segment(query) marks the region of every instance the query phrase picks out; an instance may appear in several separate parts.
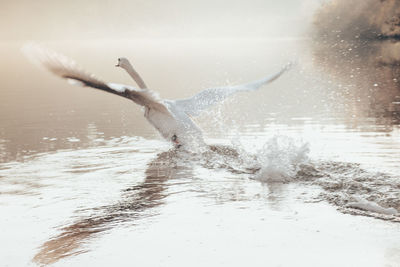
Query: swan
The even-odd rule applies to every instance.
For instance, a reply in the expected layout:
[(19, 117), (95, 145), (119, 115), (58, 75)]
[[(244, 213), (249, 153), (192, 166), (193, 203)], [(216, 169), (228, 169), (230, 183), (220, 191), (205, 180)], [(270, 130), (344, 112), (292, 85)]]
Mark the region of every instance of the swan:
[(119, 58), (116, 66), (125, 70), (133, 79), (140, 88), (136, 88), (132, 86), (113, 83), (106, 83), (92, 74), (85, 71), (72, 60), (62, 55), (36, 45), (26, 45), (22, 50), (30, 59), (44, 67), (54, 74), (67, 80), (71, 83), (77, 85), (91, 87), (126, 98), (144, 107), (144, 116), (155, 129), (160, 133), (162, 137), (171, 142), (176, 147), (201, 147), (205, 146), (202, 131), (194, 122), (191, 118), (198, 116), (205, 110), (224, 100), (230, 96), (240, 92), (257, 90), (264, 85), (270, 83), (278, 78), (286, 71), (290, 68), (290, 63), (285, 66), (277, 73), (249, 83), (238, 85), (213, 88), (206, 89), (189, 98), (185, 99), (173, 100), (161, 99), (157, 93), (147, 87), (143, 80), (126, 58)]

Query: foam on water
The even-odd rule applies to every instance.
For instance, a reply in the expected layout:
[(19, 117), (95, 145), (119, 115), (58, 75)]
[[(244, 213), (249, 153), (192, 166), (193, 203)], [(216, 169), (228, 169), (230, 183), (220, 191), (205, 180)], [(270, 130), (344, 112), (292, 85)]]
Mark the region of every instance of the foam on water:
[(397, 215), (398, 213), (396, 209), (394, 208), (385, 208), (381, 206), (375, 202), (366, 200), (360, 197), (354, 197), (355, 201), (353, 202), (349, 202), (346, 207), (352, 208), (378, 213), (386, 215)]
[[(309, 183), (320, 186), (321, 192), (317, 201), (327, 201), (338, 207), (340, 211), (351, 214), (369, 216), (385, 220), (400, 221), (400, 177), (390, 174), (363, 169), (359, 164), (315, 159), (309, 157), (310, 148), (308, 143), (282, 135), (276, 135), (265, 142), (264, 146), (254, 154), (248, 152), (237, 139), (233, 145), (240, 159), (240, 168), (252, 171), (248, 177), (264, 183), (285, 183), (292, 182)], [(225, 157), (226, 165), (232, 167), (236, 164), (236, 170), (239, 163)]]
[(320, 196), (322, 200), (325, 200), (339, 207), (340, 211), (351, 214), (369, 216), (381, 219), (400, 222), (400, 218), (399, 214), (400, 208), (400, 177), (395, 175), (371, 171), (361, 168), (359, 164), (328, 161), (319, 162), (314, 162), (312, 171), (307, 174), (313, 178), (312, 182), (320, 186), (323, 190)]

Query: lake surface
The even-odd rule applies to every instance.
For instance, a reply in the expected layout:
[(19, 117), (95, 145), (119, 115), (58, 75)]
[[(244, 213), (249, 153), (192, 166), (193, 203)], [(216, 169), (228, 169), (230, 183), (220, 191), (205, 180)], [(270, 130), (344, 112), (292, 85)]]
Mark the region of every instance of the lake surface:
[(291, 71), (272, 84), (256, 92), (235, 96), (195, 120), (204, 131), (209, 148), (200, 152), (176, 150), (160, 138), (144, 119), (140, 108), (128, 101), (94, 90), (72, 86), (31, 65), (19, 51), (21, 43), (5, 43), (1, 44), (0, 169), (0, 210), (2, 214), (0, 240), (2, 247), (0, 262), (6, 266), (21, 266), (54, 264), (54, 266), (110, 265), (127, 266), (242, 266), (248, 264), (255, 266), (400, 266), (400, 128), (393, 116), (366, 116), (362, 109), (369, 108), (363, 100), (346, 98), (332, 90), (337, 84), (313, 65), (300, 40), (279, 40), (235, 41), (230, 40), (196, 41), (141, 40), (136, 42), (47, 42), (47, 46), (73, 57), (87, 69), (108, 81), (132, 84), (128, 77), (113, 66), (119, 56), (130, 57), (146, 82), (167, 98), (187, 97), (207, 87), (237, 83), (255, 79), (274, 72), (288, 61), (296, 58), (298, 63)]

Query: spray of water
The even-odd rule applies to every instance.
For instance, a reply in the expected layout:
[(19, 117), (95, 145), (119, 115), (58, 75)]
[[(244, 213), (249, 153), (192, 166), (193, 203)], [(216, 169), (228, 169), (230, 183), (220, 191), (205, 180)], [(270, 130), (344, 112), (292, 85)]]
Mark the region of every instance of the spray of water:
[(298, 170), (300, 165), (306, 163), (308, 160), (309, 145), (295, 140), (287, 136), (277, 135), (267, 141), (261, 150), (257, 154), (257, 160), (261, 166), (260, 171), (256, 174), (255, 179), (265, 182), (287, 182), (293, 180)]

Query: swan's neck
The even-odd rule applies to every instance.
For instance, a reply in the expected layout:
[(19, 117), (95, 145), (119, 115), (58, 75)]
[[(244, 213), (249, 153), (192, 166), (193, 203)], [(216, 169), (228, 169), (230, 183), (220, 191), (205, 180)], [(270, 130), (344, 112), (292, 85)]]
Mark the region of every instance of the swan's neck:
[(138, 85), (140, 89), (146, 89), (147, 87), (144, 82), (143, 80), (135, 70), (129, 62), (126, 66), (123, 67), (134, 80)]

